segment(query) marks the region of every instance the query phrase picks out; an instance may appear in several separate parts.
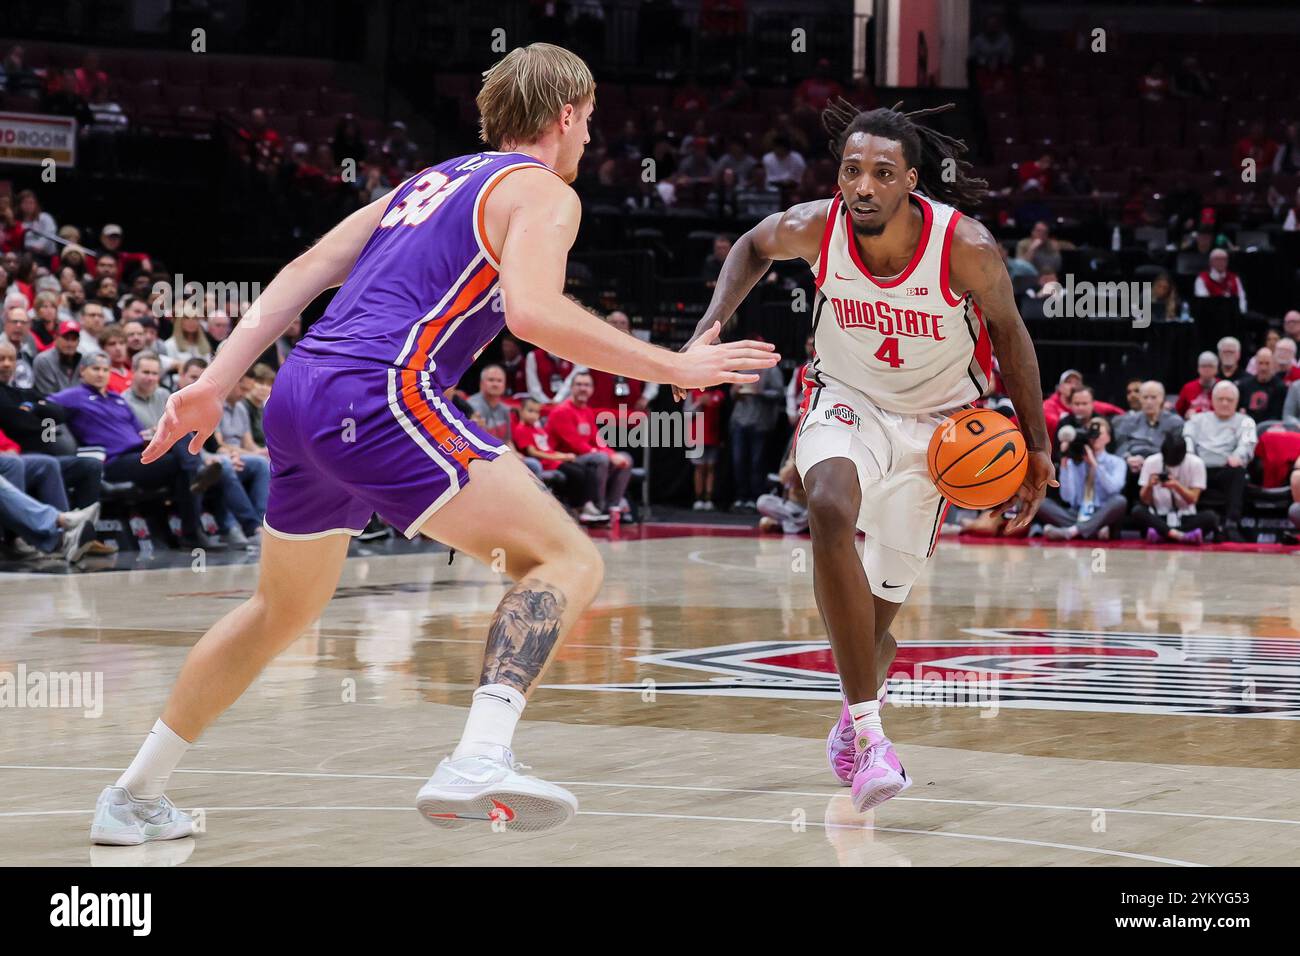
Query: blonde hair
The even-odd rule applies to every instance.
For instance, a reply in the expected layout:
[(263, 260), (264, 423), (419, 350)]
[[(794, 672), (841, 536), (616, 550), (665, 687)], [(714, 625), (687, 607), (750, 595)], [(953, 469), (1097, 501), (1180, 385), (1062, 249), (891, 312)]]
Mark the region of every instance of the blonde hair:
[(496, 149), (504, 145), (536, 142), (549, 124), (555, 121), (566, 104), (577, 105), (594, 99), (595, 81), (590, 69), (580, 57), (561, 47), (541, 42), (512, 50), (483, 74), (483, 85), (476, 100), (480, 113), (480, 139)]

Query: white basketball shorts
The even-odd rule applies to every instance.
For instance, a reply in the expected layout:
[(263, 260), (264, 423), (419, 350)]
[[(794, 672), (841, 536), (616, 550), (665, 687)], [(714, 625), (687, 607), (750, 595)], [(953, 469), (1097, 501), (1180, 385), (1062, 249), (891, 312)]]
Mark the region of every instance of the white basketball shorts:
[(828, 379), (826, 386), (811, 385), (795, 439), (795, 466), (803, 479), (814, 465), (831, 458), (846, 458), (855, 463), (863, 496), (856, 527), (867, 535), (862, 559), (873, 593), (884, 600), (902, 604), (935, 547), (947, 502), (929, 477), (926, 455), (931, 435), (948, 417), (942, 414), (905, 415), (882, 410), (858, 390)]

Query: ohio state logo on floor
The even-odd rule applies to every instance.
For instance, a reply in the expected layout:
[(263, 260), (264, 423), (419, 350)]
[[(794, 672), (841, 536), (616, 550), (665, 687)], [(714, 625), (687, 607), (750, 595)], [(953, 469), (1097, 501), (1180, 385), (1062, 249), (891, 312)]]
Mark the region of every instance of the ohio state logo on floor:
[[(1150, 714), (1300, 719), (1300, 641), (1246, 636), (1149, 634), (1051, 629), (972, 629), (962, 631), (973, 639), (900, 643), (889, 677), (889, 691), (904, 705), (909, 694), (916, 706), (924, 706), (927, 684), (938, 681), (953, 685), (974, 680), (994, 689), (998, 708)], [(654, 677), (655, 693), (814, 699), (838, 699), (839, 686), (829, 645), (825, 642), (768, 641), (672, 651), (629, 658), (634, 662), (701, 672), (711, 676), (698, 681), (673, 681)], [(648, 685), (644, 683), (551, 685), (558, 689), (645, 692)]]

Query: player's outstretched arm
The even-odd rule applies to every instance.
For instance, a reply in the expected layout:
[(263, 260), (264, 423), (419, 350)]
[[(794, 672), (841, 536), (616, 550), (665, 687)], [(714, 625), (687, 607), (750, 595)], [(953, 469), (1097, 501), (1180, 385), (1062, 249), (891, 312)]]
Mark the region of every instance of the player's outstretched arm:
[(315, 244), (283, 268), (242, 317), (216, 357), (197, 382), (171, 395), (152, 440), (144, 451), (141, 460), (147, 463), (161, 457), (177, 440), (193, 432), (190, 450), (196, 454), (219, 423), (224, 398), (244, 373), (320, 293), (344, 282), (362, 249), (376, 228), (393, 196), (391, 192), (348, 216)]
[(972, 219), (962, 218), (955, 231), (949, 262), (953, 291), (959, 294), (970, 292), (983, 313), (1001, 372), (1027, 444), (1029, 455), (1028, 470), (1023, 484), (1004, 508), (1018, 505), (1018, 515), (1006, 530), (1013, 531), (1030, 524), (1049, 486), (1056, 486), (1043, 408), (1039, 368), (1033, 344), (1017, 308), (1010, 279), (995, 240), (984, 226)]
[[(490, 195), (485, 215), (490, 239), (503, 232), (500, 275), (507, 325), (516, 336), (576, 363), (617, 375), (689, 388), (725, 383), (750, 383), (758, 380), (750, 371), (774, 366), (780, 358), (769, 343), (737, 342), (679, 353), (648, 344), (611, 327), (563, 296), (567, 256), (578, 231), (581, 209), (575, 192), (548, 171), (525, 169), (506, 177)], [(711, 344), (719, 334), (716, 329), (707, 341)]]

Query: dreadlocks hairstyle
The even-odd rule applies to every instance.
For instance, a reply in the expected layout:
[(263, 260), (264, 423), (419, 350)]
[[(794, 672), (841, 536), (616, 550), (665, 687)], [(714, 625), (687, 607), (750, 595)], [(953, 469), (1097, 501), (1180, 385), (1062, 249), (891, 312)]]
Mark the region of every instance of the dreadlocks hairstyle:
[[(915, 121), (921, 117), (942, 113), (955, 109), (954, 103), (905, 113), (900, 111), (901, 101), (893, 107), (862, 111), (845, 99), (836, 97), (821, 114), (822, 125), (830, 137), (830, 153), (838, 165), (841, 161), (845, 142), (854, 133), (865, 133), (900, 142), (906, 164), (918, 171), (918, 191), (937, 201), (959, 207), (977, 206), (988, 191), (988, 181), (970, 176), (971, 164), (962, 157), (967, 151), (966, 142), (946, 135)], [(945, 168), (952, 170), (945, 179)]]

